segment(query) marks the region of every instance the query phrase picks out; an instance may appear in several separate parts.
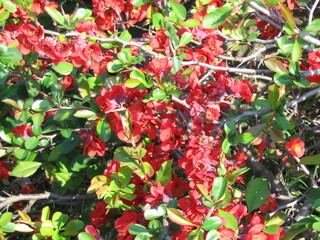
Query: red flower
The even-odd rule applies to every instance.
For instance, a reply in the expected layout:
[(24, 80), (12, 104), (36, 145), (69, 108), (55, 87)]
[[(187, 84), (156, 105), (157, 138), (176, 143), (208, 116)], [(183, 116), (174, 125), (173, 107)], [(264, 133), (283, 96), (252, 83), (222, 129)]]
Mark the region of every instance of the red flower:
[(278, 203), (274, 198), (275, 194), (271, 194), (267, 200), (266, 203), (265, 203), (259, 207), (260, 211), (263, 213), (265, 213), (269, 211), (269, 210), (273, 211), (277, 209), (277, 205)]
[(103, 201), (96, 203), (95, 208), (90, 214), (91, 220), (91, 222), (94, 226), (99, 227), (105, 225), (107, 220), (107, 212), (106, 208), (107, 204)]
[(163, 151), (168, 151), (176, 149), (182, 141), (181, 129), (178, 129), (174, 121), (170, 119), (163, 119), (161, 123), (160, 134), (160, 139), (162, 142), (161, 147)]
[(285, 148), (295, 157), (301, 158), (304, 154), (305, 148), (304, 149), (305, 145), (304, 142), (298, 137), (291, 139), (285, 146)]
[(88, 154), (88, 156), (93, 157), (96, 155), (103, 156), (105, 152), (108, 148), (104, 145), (107, 145), (99, 138), (95, 136), (89, 130), (87, 131), (79, 131), (80, 138), (83, 142), (84, 146), (83, 154)]
[(25, 139), (27, 139), (33, 136), (32, 127), (27, 124), (21, 124), (23, 125), (16, 126), (12, 131), (13, 135), (19, 135), (23, 137)]
[(170, 71), (172, 67), (172, 61), (167, 58), (155, 58), (149, 63), (148, 68), (149, 72), (155, 76), (156, 77), (162, 78), (166, 76)]
[(9, 179), (10, 170), (9, 165), (8, 167), (3, 159), (1, 162), (0, 160), (0, 181), (4, 180), (5, 178), (6, 180)]
[(138, 215), (137, 212), (133, 211), (125, 211), (122, 216), (115, 221), (115, 227), (119, 233), (117, 237), (117, 239), (133, 239), (131, 238), (130, 238), (130, 234), (128, 233), (130, 225), (134, 223), (137, 223), (138, 219)]

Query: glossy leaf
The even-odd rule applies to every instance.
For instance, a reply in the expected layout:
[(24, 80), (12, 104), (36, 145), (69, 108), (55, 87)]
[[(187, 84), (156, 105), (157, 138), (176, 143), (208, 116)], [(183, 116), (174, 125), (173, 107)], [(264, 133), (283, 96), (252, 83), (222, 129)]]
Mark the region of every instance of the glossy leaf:
[(172, 171), (172, 160), (169, 160), (162, 163), (161, 168), (157, 171), (156, 176), (156, 183), (159, 182), (160, 182), (162, 186), (166, 186), (171, 180), (172, 176), (171, 177)]
[(47, 110), (53, 107), (53, 106), (49, 101), (44, 99), (45, 100), (36, 100), (32, 105), (31, 109), (34, 111), (42, 111)]
[(190, 27), (194, 28), (192, 27), (198, 27), (200, 25), (200, 21), (197, 19), (189, 19), (184, 22), (180, 24), (183, 26)]
[(217, 201), (221, 198), (222, 198), (225, 193), (227, 189), (228, 182), (226, 178), (222, 177), (216, 177), (214, 180), (213, 186), (212, 188), (212, 192), (215, 199)]
[(282, 64), (282, 62), (278, 60), (273, 58), (270, 58), (264, 61), (264, 62), (266, 66), (266, 67), (275, 72), (280, 73), (288, 73), (288, 71), (284, 64), (283, 62)]
[(176, 15), (179, 20), (185, 20), (186, 18), (186, 10), (184, 6), (180, 3), (173, 1), (170, 0), (169, 2), (171, 7), (173, 11)]
[(208, 231), (217, 229), (222, 226), (222, 222), (220, 218), (220, 217), (215, 216), (213, 217), (209, 217), (205, 219), (201, 227), (205, 230)]
[(79, 232), (78, 239), (79, 240), (95, 240), (95, 238), (89, 234), (85, 232), (81, 232), (80, 234)]
[(82, 109), (84, 110), (79, 110), (74, 113), (74, 116), (80, 118), (91, 118), (96, 116), (96, 113), (90, 110)]
[(203, 22), (203, 27), (207, 29), (209, 29), (216, 28), (220, 26), (226, 21), (227, 17), (231, 14), (232, 8), (233, 7), (220, 7), (222, 8), (217, 8), (213, 10), (208, 14), (204, 17)]
[(20, 177), (28, 177), (34, 174), (42, 164), (40, 162), (26, 161), (22, 161), (24, 162), (19, 162), (17, 166), (12, 170), (10, 174), (11, 176)]
[(64, 25), (64, 20), (65, 22), (64, 18), (61, 13), (54, 8), (50, 7), (45, 7), (46, 12), (53, 18), (51, 19), (53, 19), (61, 25)]
[(238, 228), (238, 223), (236, 219), (233, 214), (230, 213), (222, 210), (220, 208), (218, 211), (218, 216), (224, 218), (228, 219), (227, 220), (225, 224), (224, 225), (225, 227), (233, 229), (235, 232)]
[(52, 66), (52, 70), (53, 69), (57, 72), (63, 75), (68, 75), (72, 72), (73, 68), (73, 65), (71, 63), (67, 62), (59, 62), (58, 65), (56, 65)]
[(307, 156), (300, 159), (300, 163), (298, 164), (311, 165), (320, 165), (320, 155), (316, 155), (312, 156)]
[(296, 26), (294, 17), (292, 13), (292, 11), (290, 11), (290, 9), (281, 3), (277, 4), (279, 5), (281, 12), (284, 18), (289, 25), (292, 30), (294, 31), (294, 30)]
[(252, 212), (254, 210), (258, 208), (263, 204), (264, 204), (270, 195), (271, 194), (268, 185), (267, 179), (259, 178), (255, 178), (250, 181), (247, 185), (246, 191), (245, 192), (246, 200), (248, 208), (248, 212)]
[(300, 61), (300, 59), (302, 55), (302, 49), (298, 41), (298, 39), (295, 39), (295, 40), (292, 53), (292, 58), (291, 56), (292, 61), (297, 62), (299, 59)]
[(181, 211), (177, 209), (171, 208), (167, 208), (167, 214), (170, 220), (175, 223), (180, 225), (187, 226), (195, 226), (188, 218), (184, 217), (182, 211)]
[(280, 86), (288, 85), (292, 83), (292, 79), (290, 78), (288, 74), (284, 73), (279, 73), (281, 72), (274, 74), (274, 80), (277, 85)]
[(7, 212), (3, 214), (2, 214), (0, 218), (0, 229), (3, 225), (4, 226), (10, 222), (12, 218), (13, 214), (11, 212)]

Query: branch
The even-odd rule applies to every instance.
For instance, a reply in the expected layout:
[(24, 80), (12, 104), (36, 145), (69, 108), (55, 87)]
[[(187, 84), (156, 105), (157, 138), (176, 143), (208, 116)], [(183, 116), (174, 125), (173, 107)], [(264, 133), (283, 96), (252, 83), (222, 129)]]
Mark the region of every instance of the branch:
[(272, 73), (274, 72), (268, 69), (248, 69), (242, 68), (226, 67), (216, 66), (201, 62), (197, 61), (182, 61), (182, 65), (185, 66), (197, 65), (198, 66), (205, 67), (212, 70), (217, 71), (224, 71), (233, 73), (237, 73), (254, 74), (263, 74)]
[(25, 201), (36, 200), (34, 201), (40, 200), (47, 199), (55, 201), (70, 201), (77, 200), (75, 201), (84, 200), (88, 200), (95, 199), (96, 195), (97, 194), (74, 195), (76, 196), (62, 196), (54, 193), (46, 192), (47, 193), (35, 194), (27, 194), (13, 195), (9, 197), (0, 197), (0, 209), (7, 207), (13, 203), (21, 201)]
[(312, 22), (314, 12), (316, 8), (319, 3), (319, 0), (316, 0), (313, 5), (310, 11), (309, 19), (308, 20), (308, 24), (309, 26)]
[[(257, 116), (268, 113), (272, 112), (273, 110), (268, 108), (264, 108), (259, 110), (253, 111), (247, 111), (240, 114), (229, 119), (231, 121), (237, 121), (243, 118), (253, 116), (257, 117)], [(286, 108), (292, 107), (304, 101), (308, 98), (315, 95), (320, 94), (320, 87), (315, 89), (314, 89), (306, 93), (300, 97), (296, 99), (292, 100), (285, 105), (285, 109)]]
[(293, 156), (292, 156), (300, 166), (302, 170), (309, 178), (312, 184), (312, 187), (315, 188), (319, 188), (319, 186), (317, 182), (312, 175), (309, 170), (304, 164), (300, 164), (300, 158)]

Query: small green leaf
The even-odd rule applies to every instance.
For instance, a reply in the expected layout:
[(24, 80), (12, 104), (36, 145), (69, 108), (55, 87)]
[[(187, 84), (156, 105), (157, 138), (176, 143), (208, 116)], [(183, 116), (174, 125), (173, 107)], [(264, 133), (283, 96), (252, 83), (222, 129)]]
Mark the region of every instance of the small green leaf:
[(256, 136), (254, 134), (250, 133), (245, 133), (238, 135), (237, 138), (240, 142), (247, 144), (248, 144), (256, 138)]
[(276, 109), (279, 104), (279, 91), (278, 87), (274, 84), (273, 84), (268, 87), (268, 101), (274, 110), (275, 109)]
[(167, 208), (167, 214), (170, 220), (175, 223), (179, 225), (188, 226), (195, 226), (189, 219), (183, 216), (182, 211), (179, 210), (174, 208)]
[(130, 88), (134, 88), (138, 86), (142, 83), (141, 80), (133, 78), (129, 78), (131, 79), (127, 79), (124, 84), (126, 87)]
[(40, 229), (40, 233), (45, 237), (51, 237), (54, 233), (54, 229), (50, 227), (41, 227)]
[(65, 214), (63, 214), (60, 212), (55, 212), (52, 217), (52, 222), (53, 224), (56, 229), (60, 229), (68, 222), (69, 218), (69, 216)]
[(114, 60), (114, 61), (108, 63), (107, 68), (110, 73), (115, 73), (121, 71), (125, 66), (122, 62), (118, 60)]
[(217, 201), (224, 195), (227, 189), (228, 182), (226, 178), (222, 177), (216, 177), (214, 180), (214, 182), (212, 188), (212, 192), (215, 199)]
[(179, 44), (178, 46), (180, 47), (186, 45), (191, 42), (191, 41), (193, 38), (193, 34), (189, 32), (184, 32), (180, 39)]
[(40, 162), (26, 161), (22, 161), (24, 162), (19, 162), (17, 166), (12, 170), (10, 174), (11, 176), (20, 177), (28, 177), (35, 173), (41, 165), (41, 163)]
[(71, 63), (67, 62), (59, 62), (58, 65), (55, 65), (51, 67), (57, 72), (63, 75), (68, 75), (72, 72), (73, 68), (73, 65)]
[(8, 48), (5, 53), (0, 54), (0, 62), (5, 63), (3, 64), (8, 64), (19, 65), (21, 60), (22, 60), (22, 54), (18, 49), (14, 48)]
[(156, 183), (160, 181), (160, 182), (162, 186), (166, 186), (171, 180), (172, 176), (172, 160), (168, 160), (168, 161), (163, 162), (159, 170), (157, 171), (156, 176)]
[(292, 61), (296, 62), (299, 61), (302, 55), (302, 49), (298, 41), (298, 39), (295, 39), (294, 45), (293, 48), (292, 55), (291, 57)]
[(173, 1), (170, 0), (169, 2), (171, 7), (173, 11), (176, 15), (179, 20), (185, 20), (186, 18), (186, 8), (180, 3)]
[(225, 224), (224, 224), (226, 228), (230, 228), (234, 230), (235, 231), (237, 231), (238, 227), (238, 223), (236, 219), (233, 214), (230, 213), (219, 209), (218, 212), (218, 216), (221, 217), (226, 218), (227, 220)]
[(76, 219), (75, 219), (71, 220), (71, 221), (67, 223), (66, 228), (69, 229), (71, 228), (79, 231), (82, 229), (83, 229), (84, 225), (83, 221)]
[(156, 101), (157, 100), (162, 100), (166, 98), (167, 97), (166, 92), (162, 90), (157, 88), (158, 89), (153, 90), (152, 94)]
[(187, 20), (181, 24), (182, 26), (191, 27), (198, 27), (200, 25), (200, 21), (197, 19), (189, 19)]
[(282, 62), (278, 60), (273, 58), (270, 58), (264, 61), (264, 62), (266, 66), (266, 67), (275, 72), (280, 73), (289, 73), (287, 68), (286, 67)]
[(248, 208), (248, 212), (252, 212), (254, 210), (258, 208), (263, 204), (264, 204), (270, 195), (271, 194), (268, 185), (267, 179), (259, 178), (255, 178), (250, 181), (247, 185), (246, 191), (245, 192), (246, 200)]
[(149, 209), (145, 211), (144, 214), (145, 219), (150, 220), (158, 218), (164, 215), (156, 209)]
[(300, 163), (298, 164), (311, 165), (320, 165), (320, 155), (316, 155), (312, 156), (307, 156), (300, 159)]
[(152, 237), (152, 235), (148, 232), (147, 228), (140, 224), (130, 224), (129, 229), (129, 233), (134, 235), (138, 235), (141, 234), (146, 235), (150, 237)]
[(3, 214), (2, 214), (0, 218), (0, 229), (3, 225), (4, 226), (10, 222), (12, 218), (13, 214), (11, 212), (7, 212)]
[(274, 79), (275, 83), (279, 86), (288, 85), (292, 83), (292, 79), (290, 78), (288, 74), (284, 73), (279, 73), (279, 72), (274, 75)]
[(208, 14), (204, 17), (203, 22), (203, 28), (209, 29), (216, 28), (220, 26), (225, 22), (227, 18), (231, 13), (233, 8), (231, 7), (220, 7), (222, 8), (217, 8), (213, 10)]
[(132, 173), (132, 169), (126, 166), (124, 166), (120, 168), (119, 167), (118, 172), (119, 180), (121, 184), (121, 186), (125, 186), (129, 184), (131, 180)]
[(159, 30), (163, 28), (164, 26), (164, 18), (162, 14), (160, 13), (156, 13), (152, 15), (152, 21), (153, 25), (157, 31), (158, 30)]
[(230, 151), (230, 147), (232, 146), (228, 138), (225, 138), (222, 143), (222, 149), (224, 153), (228, 153)]
[(289, 25), (292, 30), (294, 31), (294, 30), (296, 26), (295, 20), (293, 14), (291, 10), (290, 12), (290, 9), (281, 3), (277, 4), (279, 5), (281, 12), (284, 18)]
[(120, 35), (119, 38), (124, 41), (129, 42), (130, 41), (132, 37), (128, 30), (124, 30)]
[(90, 110), (82, 109), (83, 110), (79, 110), (74, 113), (74, 116), (80, 118), (91, 118), (96, 116), (96, 113)]
[(31, 109), (34, 111), (40, 111), (38, 112), (42, 111), (47, 110), (53, 107), (53, 103), (52, 105), (49, 101), (45, 100), (36, 100), (32, 105)]
[(37, 137), (31, 137), (27, 139), (24, 144), (25, 144), (25, 148), (29, 150), (33, 150), (34, 149), (38, 146), (40, 141), (39, 140)]
[(21, 160), (26, 158), (30, 152), (31, 151), (29, 151), (25, 149), (21, 148), (19, 149), (14, 152), (14, 154), (17, 158)]
[(309, 86), (310, 84), (310, 83), (307, 79), (303, 78), (302, 78), (297, 81), (294, 80), (293, 83), (297, 86), (303, 88), (305, 88)]
[(109, 139), (111, 135), (111, 129), (109, 124), (106, 120), (102, 119), (100, 119), (96, 127), (96, 130), (98, 134), (100, 139), (104, 142), (107, 142)]
[(61, 13), (54, 8), (50, 7), (45, 7), (46, 12), (50, 15), (52, 19), (53, 19), (61, 25), (64, 25), (64, 22), (65, 20)]
[(81, 232), (80, 234), (79, 232), (78, 239), (79, 240), (95, 240), (95, 238), (89, 234), (85, 232)]
[(57, 121), (62, 121), (68, 118), (73, 115), (73, 113), (76, 111), (72, 110), (60, 110), (58, 111), (57, 111), (53, 117), (54, 120)]
[(81, 8), (77, 8), (76, 12), (74, 13), (71, 21), (75, 24), (75, 23), (79, 23), (85, 21), (85, 19), (91, 16), (92, 15), (92, 11), (89, 9)]
[(148, 0), (133, 0), (132, 5), (133, 3), (133, 6), (139, 7), (148, 3), (152, 1)]
[(224, 125), (224, 130), (226, 134), (228, 137), (232, 136), (235, 132), (235, 126), (236, 128), (235, 122), (231, 121), (226, 121)]
[(222, 226), (222, 222), (220, 218), (221, 217), (213, 216), (215, 217), (210, 217), (206, 218), (202, 225), (202, 228), (207, 231), (214, 230), (212, 229), (217, 229)]

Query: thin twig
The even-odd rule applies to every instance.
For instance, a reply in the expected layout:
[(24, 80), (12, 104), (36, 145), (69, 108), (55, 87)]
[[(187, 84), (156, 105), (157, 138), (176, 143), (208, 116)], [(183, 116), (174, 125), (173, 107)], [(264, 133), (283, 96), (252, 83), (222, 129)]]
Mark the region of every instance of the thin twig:
[(319, 4), (319, 0), (316, 0), (313, 5), (310, 11), (310, 13), (308, 21), (308, 25), (310, 25), (312, 22), (313, 17), (315, 9), (316, 9), (318, 4)]

